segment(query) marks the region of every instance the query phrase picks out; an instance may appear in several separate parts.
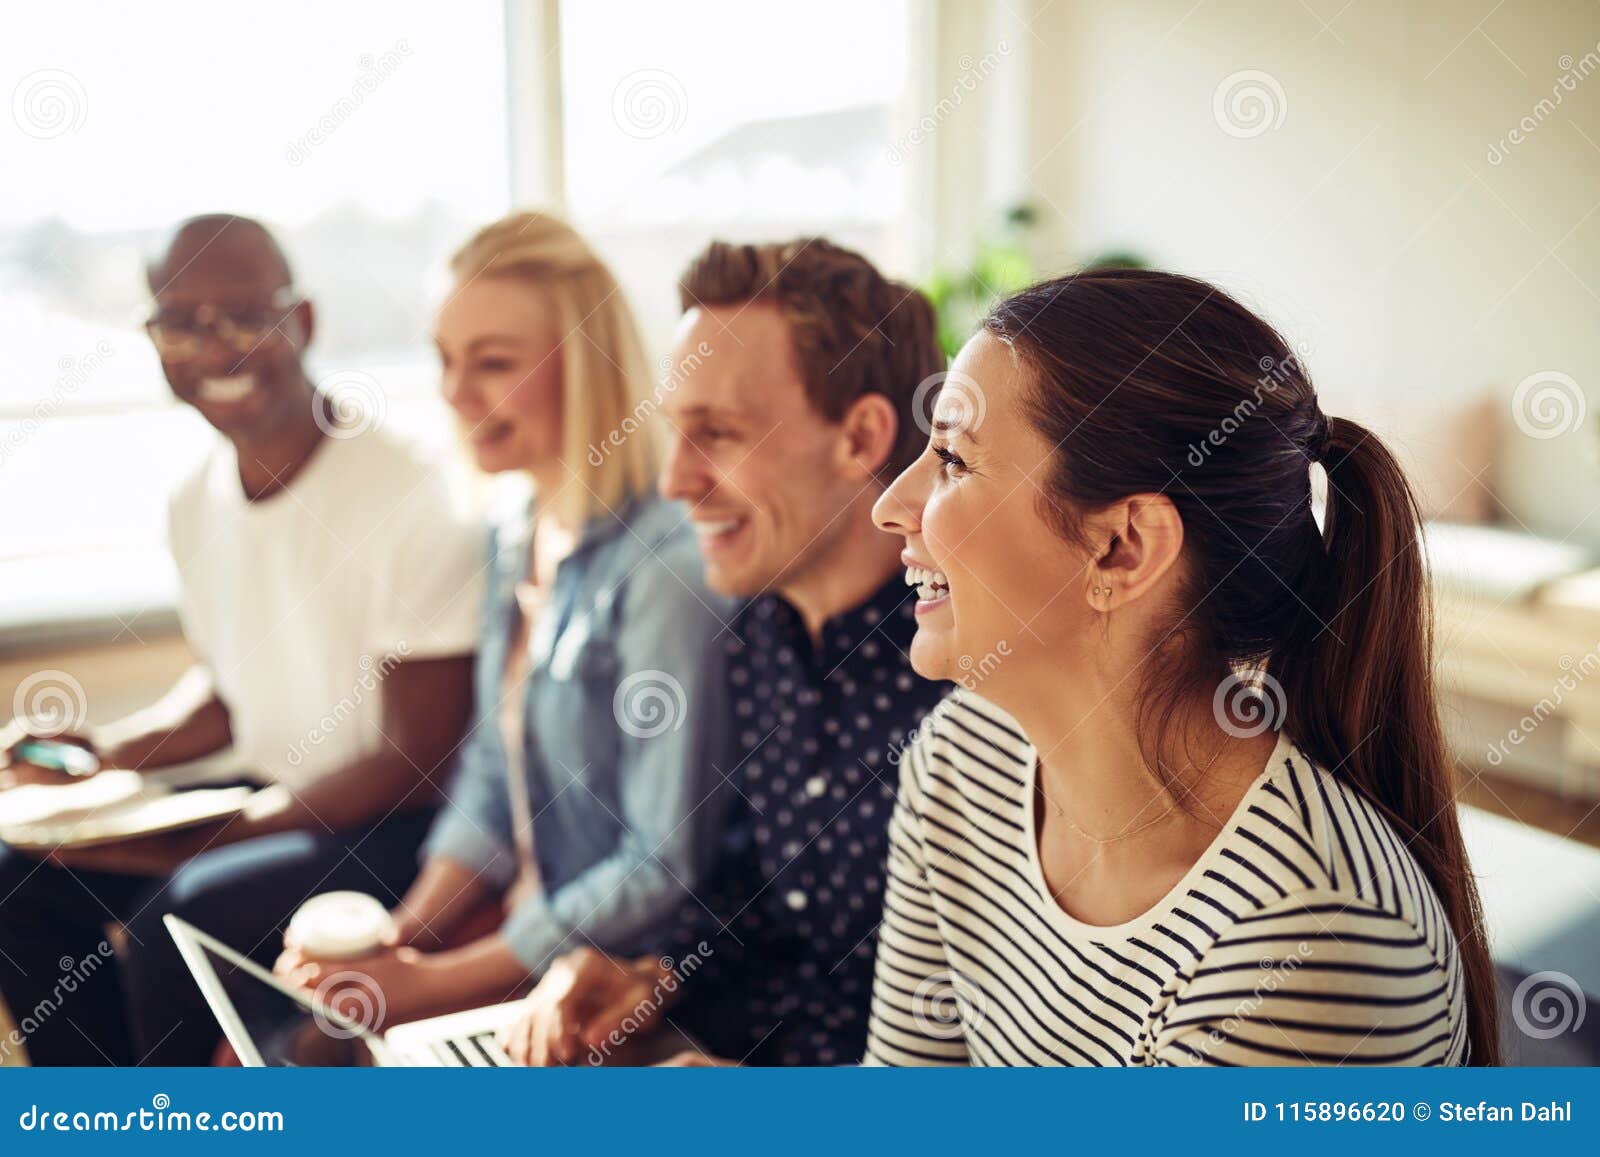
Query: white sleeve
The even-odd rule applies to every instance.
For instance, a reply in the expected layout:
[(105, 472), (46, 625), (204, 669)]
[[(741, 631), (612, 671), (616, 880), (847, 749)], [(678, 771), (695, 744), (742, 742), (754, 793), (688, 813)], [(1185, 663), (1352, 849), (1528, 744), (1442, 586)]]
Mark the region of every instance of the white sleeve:
[(423, 480), (410, 479), (411, 489), (384, 521), (382, 538), (371, 556), (372, 602), (368, 609), (366, 648), (370, 654), (398, 654), (412, 660), (467, 655), (476, 650), (487, 571), (485, 548), (488, 529), (484, 521), (467, 510), (440, 471), (431, 471)]

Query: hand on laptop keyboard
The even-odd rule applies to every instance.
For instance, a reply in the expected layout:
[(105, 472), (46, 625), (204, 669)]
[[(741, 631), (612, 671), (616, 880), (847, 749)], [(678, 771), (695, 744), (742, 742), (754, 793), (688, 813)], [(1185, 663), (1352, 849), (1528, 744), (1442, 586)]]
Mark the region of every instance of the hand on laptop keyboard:
[(677, 980), (652, 956), (627, 961), (584, 947), (557, 960), (526, 1001), (524, 1014), (500, 1036), (501, 1045), (515, 1063), (535, 1066), (603, 1063), (632, 1036), (654, 1029), (677, 993)]

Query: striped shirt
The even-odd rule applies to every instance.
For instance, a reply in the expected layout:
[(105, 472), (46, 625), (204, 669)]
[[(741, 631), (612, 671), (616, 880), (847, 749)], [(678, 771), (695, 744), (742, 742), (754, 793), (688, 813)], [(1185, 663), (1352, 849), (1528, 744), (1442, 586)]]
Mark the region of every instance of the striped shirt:
[(1038, 860), (1034, 810), (1036, 753), (1013, 720), (988, 702), (958, 690), (932, 714), (901, 766), (901, 793), (890, 825), (888, 886), (876, 968), (866, 1058), (868, 1064), (1099, 1065), (1464, 1064), (1467, 1056), (1463, 979), (1454, 938), (1436, 895), (1415, 861), (1376, 809), (1281, 736), (1270, 761), (1213, 843), (1163, 900), (1127, 923), (1106, 927), (1083, 924), (1064, 912), (1048, 892)]

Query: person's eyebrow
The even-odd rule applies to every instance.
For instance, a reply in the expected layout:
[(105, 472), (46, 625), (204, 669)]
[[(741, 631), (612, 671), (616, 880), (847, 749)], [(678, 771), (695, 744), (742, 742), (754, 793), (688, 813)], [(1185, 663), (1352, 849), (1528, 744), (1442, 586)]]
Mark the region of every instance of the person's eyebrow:
[(684, 420), (706, 418), (720, 418), (726, 420), (736, 420), (742, 416), (737, 411), (704, 403), (698, 403), (685, 408), (679, 414)]
[(935, 418), (932, 423), (932, 429), (935, 434), (947, 436), (958, 434), (963, 436), (970, 441), (977, 445), (978, 440), (965, 421), (959, 420), (939, 419)]
[(169, 287), (159, 294), (152, 295), (151, 300), (157, 304), (179, 309), (197, 309), (204, 306), (220, 307), (227, 309), (241, 309), (272, 303), (277, 291), (265, 294), (257, 287), (235, 283), (230, 283), (204, 287), (197, 290), (188, 287), (176, 290)]
[(478, 348), (485, 345), (502, 344), (516, 345), (521, 344), (521, 339), (515, 335), (505, 334), (493, 334), (479, 336), (468, 343), (466, 349), (469, 353)]

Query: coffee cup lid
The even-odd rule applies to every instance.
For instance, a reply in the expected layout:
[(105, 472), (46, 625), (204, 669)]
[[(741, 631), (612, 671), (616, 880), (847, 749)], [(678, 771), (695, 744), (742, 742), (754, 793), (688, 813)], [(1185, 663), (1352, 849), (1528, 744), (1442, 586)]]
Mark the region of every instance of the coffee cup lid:
[(310, 955), (322, 957), (349, 957), (367, 954), (381, 945), (392, 921), (387, 908), (373, 896), (354, 891), (341, 891), (321, 894), (308, 900), (297, 909), (289, 923), (289, 935)]

